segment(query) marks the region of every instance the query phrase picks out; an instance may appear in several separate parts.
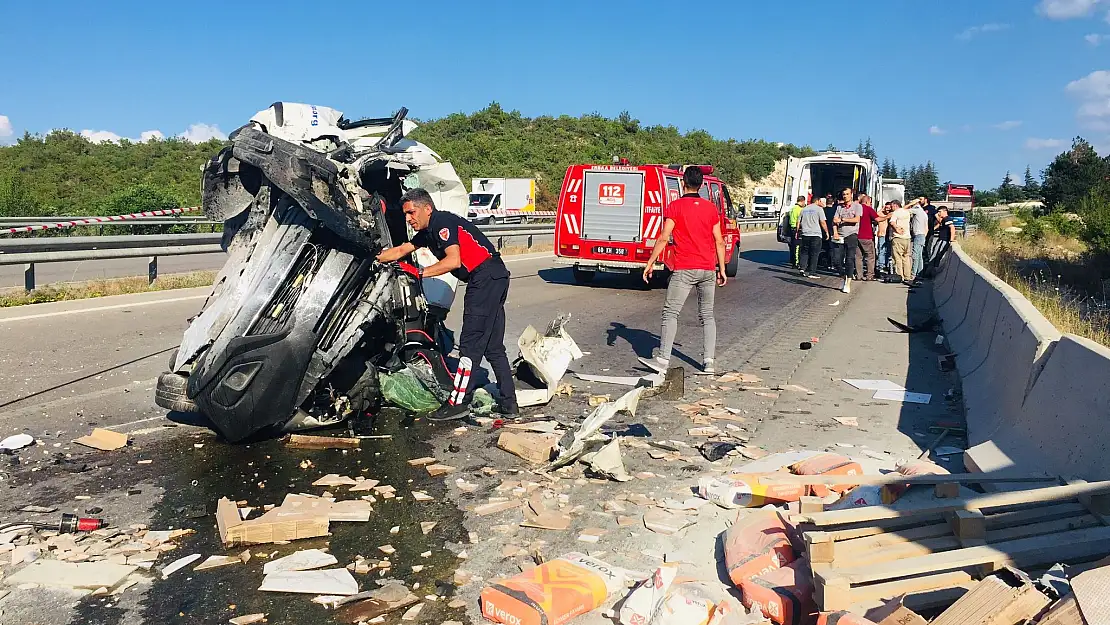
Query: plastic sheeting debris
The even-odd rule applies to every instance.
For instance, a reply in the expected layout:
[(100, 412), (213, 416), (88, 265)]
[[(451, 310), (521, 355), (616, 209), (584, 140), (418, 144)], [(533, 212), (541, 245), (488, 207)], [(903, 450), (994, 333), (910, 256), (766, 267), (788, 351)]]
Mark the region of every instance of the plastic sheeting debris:
[(613, 402), (607, 402), (599, 406), (586, 418), (581, 426), (575, 432), (568, 432), (559, 442), (559, 453), (550, 468), (558, 468), (570, 464), (587, 452), (587, 443), (593, 441), (604, 441), (608, 439), (599, 433), (601, 427), (619, 412), (627, 412), (634, 417), (639, 400), (645, 389), (641, 387), (633, 389)]
[[(516, 377), (522, 383), (517, 390), (517, 401), (519, 406), (524, 407), (545, 404), (551, 401), (558, 391), (561, 380), (572, 362), (584, 356), (575, 342), (565, 331), (564, 327), (570, 315), (553, 320), (547, 331), (542, 335), (531, 325), (526, 328), (518, 340), (518, 346), (520, 350), (520, 360), (517, 364)], [(529, 390), (528, 385), (537, 387)]]
[(412, 412), (420, 413), (433, 411), (439, 408), (442, 404), (430, 390), (423, 384), (415, 373), (407, 367), (393, 374), (384, 374), (380, 375), (382, 394), (386, 402)]

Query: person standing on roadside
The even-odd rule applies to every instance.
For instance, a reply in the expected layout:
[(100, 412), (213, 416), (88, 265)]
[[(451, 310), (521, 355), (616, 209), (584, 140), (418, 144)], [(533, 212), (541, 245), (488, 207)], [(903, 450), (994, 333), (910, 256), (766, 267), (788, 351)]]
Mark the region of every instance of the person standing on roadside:
[(788, 213), (787, 223), (789, 224), (790, 238), (789, 244), (790, 248), (791, 266), (795, 269), (800, 269), (799, 254), (801, 239), (799, 227), (799, 222), (802, 210), (806, 207), (806, 197), (799, 195)]
[(911, 216), (910, 224), (911, 242), (911, 280), (915, 280), (923, 266), (923, 253), (927, 234), (931, 228), (929, 218), (919, 199), (914, 201), (908, 208)]
[(806, 206), (801, 212), (799, 220), (799, 228), (801, 235), (800, 264), (802, 277), (810, 277), (815, 275), (818, 267), (818, 263), (823, 241), (829, 237), (829, 231), (825, 215), (825, 198), (818, 198), (816, 202)]
[(826, 196), (824, 207), (827, 228), (826, 230), (829, 235), (828, 244), (828, 255), (829, 269), (835, 274), (841, 274), (844, 252), (843, 240), (839, 232), (835, 222), (836, 213), (839, 207), (839, 203), (830, 194)]
[(927, 260), (927, 266), (926, 276), (930, 277), (934, 274), (941, 261), (948, 252), (956, 235), (956, 229), (953, 218), (949, 216), (947, 208), (942, 206), (937, 211), (935, 221), (929, 235), (933, 237), (932, 246), (929, 250), (930, 254)]
[(936, 206), (932, 204), (928, 196), (922, 196), (916, 199), (926, 214), (926, 235), (923, 244), (923, 258), (929, 258), (932, 254), (931, 249), (934, 244), (934, 230), (937, 223), (937, 214), (938, 210)]
[(910, 249), (911, 239), (910, 224), (911, 216), (909, 211), (901, 205), (898, 200), (892, 202), (893, 211), (890, 218), (890, 226), (893, 231), (891, 244), (894, 267), (894, 271), (904, 283), (909, 281), (911, 268)]
[(885, 275), (890, 273), (890, 249), (888, 232), (889, 228), (889, 219), (893, 209), (888, 201), (879, 212), (879, 216), (885, 218), (877, 223), (875, 232), (877, 251), (877, 270), (879, 274)]
[(841, 265), (843, 281), (841, 289), (842, 293), (850, 293), (852, 279), (856, 276), (858, 241), (858, 237), (863, 210), (862, 204), (855, 200), (852, 189), (846, 187), (841, 194), (841, 200), (834, 217), (834, 222), (843, 240), (844, 259)]
[(675, 337), (677, 333), (678, 317), (691, 290), (697, 289), (699, 308), (699, 318), (703, 331), (704, 348), (703, 373), (715, 373), (715, 352), (716, 330), (714, 315), (715, 287), (724, 287), (727, 281), (725, 270), (725, 245), (721, 228), (721, 219), (717, 206), (699, 195), (703, 182), (703, 173), (699, 167), (687, 166), (683, 173), (684, 196), (669, 203), (664, 215), (664, 225), (643, 272), (644, 282), (650, 282), (655, 264), (673, 236), (674, 262), (675, 269), (670, 278), (662, 313), (661, 344), (659, 354), (652, 358), (638, 358), (642, 363), (659, 372), (667, 371)]
[(880, 217), (873, 207), (871, 197), (863, 193), (860, 199), (862, 210), (857, 238), (858, 244), (858, 253), (856, 257), (856, 267), (857, 277), (865, 281), (875, 280), (876, 263), (875, 229)]

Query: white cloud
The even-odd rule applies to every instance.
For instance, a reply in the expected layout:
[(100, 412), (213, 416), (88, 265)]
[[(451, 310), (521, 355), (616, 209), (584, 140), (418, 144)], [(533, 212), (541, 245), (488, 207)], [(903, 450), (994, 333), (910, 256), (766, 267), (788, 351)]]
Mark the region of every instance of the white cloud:
[(96, 144), (107, 142), (114, 143), (118, 143), (124, 138), (115, 133), (109, 131), (82, 129), (79, 134), (93, 143), (98, 143)]
[(1107, 36), (1102, 34), (1089, 34), (1084, 37), (1086, 42), (1092, 46), (1096, 47), (1100, 45), (1103, 41), (1107, 39)]
[(1090, 16), (1096, 7), (1105, 0), (1041, 0), (1036, 9), (1039, 14), (1050, 19), (1063, 20)]
[(4, 115), (0, 115), (0, 139), (4, 139), (13, 136), (13, 128), (9, 118)]
[(1067, 146), (1066, 141), (1059, 139), (1028, 138), (1025, 143), (1025, 147), (1030, 150), (1059, 149)]
[(1070, 82), (1065, 90), (1079, 101), (1077, 116), (1082, 124), (1093, 129), (1102, 130), (1110, 126), (1110, 71), (1104, 70), (1100, 70), (1089, 73), (1086, 77)]
[(226, 140), (227, 135), (221, 131), (217, 125), (210, 125), (202, 123), (193, 124), (183, 133), (178, 136), (188, 141), (194, 143), (201, 143), (213, 139)]
[(967, 41), (980, 34), (993, 32), (997, 32), (1009, 29), (1012, 25), (1005, 23), (986, 23), (986, 24), (970, 27), (955, 36), (957, 39)]
[(929, 128), (929, 133), (932, 135), (942, 135), (947, 132), (938, 126), (934, 125)]
[(993, 127), (999, 130), (1010, 130), (1021, 126), (1024, 122), (1017, 120), (1009, 120), (994, 125)]

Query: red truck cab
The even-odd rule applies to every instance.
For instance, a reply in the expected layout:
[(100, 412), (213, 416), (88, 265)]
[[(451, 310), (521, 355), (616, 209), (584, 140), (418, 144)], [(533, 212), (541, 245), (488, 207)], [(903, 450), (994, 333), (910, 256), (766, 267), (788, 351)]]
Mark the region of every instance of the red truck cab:
[[(569, 166), (559, 196), (555, 228), (555, 254), (557, 263), (572, 265), (576, 282), (589, 283), (598, 272), (624, 274), (641, 273), (663, 229), (664, 209), (682, 194), (682, 169), (676, 165), (582, 165)], [(726, 275), (734, 277), (738, 268), (740, 235), (736, 212), (725, 184), (712, 174), (713, 167), (699, 166), (705, 175), (699, 194), (718, 206), (725, 245)], [(674, 250), (668, 245), (654, 270), (674, 271)]]

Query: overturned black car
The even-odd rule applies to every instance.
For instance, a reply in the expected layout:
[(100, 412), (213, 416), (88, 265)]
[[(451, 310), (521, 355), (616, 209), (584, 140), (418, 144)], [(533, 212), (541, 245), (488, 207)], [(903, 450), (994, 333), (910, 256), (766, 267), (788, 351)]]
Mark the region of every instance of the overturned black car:
[[(155, 403), (168, 410), (203, 414), (229, 442), (341, 422), (351, 416), (373, 411), (380, 400), (379, 373), (409, 368), (432, 390), (451, 384), (444, 357), (452, 347), (444, 323), (457, 284), (448, 276), (419, 280), (396, 264), (376, 263), (379, 251), (410, 238), (398, 201), (406, 190), (420, 186), (432, 193), (440, 209), (465, 215), (467, 194), (452, 166), (427, 147), (404, 137), (416, 125), (405, 119), (405, 110), (390, 118), (349, 121), (332, 108), (277, 102), (230, 135), (230, 145), (210, 160), (203, 172), (203, 209), (209, 217), (224, 221), (223, 246), (229, 256), (199, 314), (193, 318), (157, 387)], [(416, 255), (421, 264), (432, 264), (435, 258)]]

